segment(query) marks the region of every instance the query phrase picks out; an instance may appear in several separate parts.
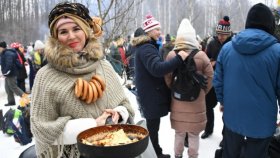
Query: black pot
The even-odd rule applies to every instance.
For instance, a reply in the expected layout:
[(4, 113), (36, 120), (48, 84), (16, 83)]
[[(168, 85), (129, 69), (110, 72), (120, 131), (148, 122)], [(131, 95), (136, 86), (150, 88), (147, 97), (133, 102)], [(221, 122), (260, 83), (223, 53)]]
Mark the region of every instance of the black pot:
[[(80, 153), (82, 158), (117, 158), (115, 157), (124, 158), (134, 158), (139, 155), (143, 153), (146, 149), (148, 145), (149, 137), (149, 133), (146, 129), (142, 127), (137, 125), (123, 124), (116, 124), (114, 125), (106, 125), (88, 129), (80, 133), (77, 137), (77, 141), (78, 149)], [(144, 138), (136, 142), (128, 144), (116, 146), (99, 146), (89, 145), (82, 143), (82, 139), (84, 139), (97, 134), (102, 133), (103, 133), (120, 130), (118, 129), (123, 129), (125, 133), (138, 133), (146, 136)]]

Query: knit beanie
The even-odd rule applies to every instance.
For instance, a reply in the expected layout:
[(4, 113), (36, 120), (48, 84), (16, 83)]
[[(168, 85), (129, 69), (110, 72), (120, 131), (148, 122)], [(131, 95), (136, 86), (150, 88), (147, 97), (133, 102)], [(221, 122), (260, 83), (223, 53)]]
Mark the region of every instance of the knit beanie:
[(21, 45), (21, 44), (17, 42), (14, 42), (10, 44), (10, 47), (16, 49), (22, 46)]
[(216, 27), (216, 33), (219, 34), (230, 34), (231, 32), (230, 21), (228, 20), (230, 20), (228, 16), (224, 16), (223, 19), (220, 20)]
[(179, 28), (177, 32), (177, 36), (176, 37), (174, 50), (180, 50), (189, 48), (190, 46), (194, 47), (198, 49), (199, 48), (199, 44), (196, 38), (196, 32), (195, 30), (188, 19), (183, 19), (180, 24)]
[(271, 10), (265, 5), (261, 3), (259, 3), (255, 5), (249, 10), (246, 21), (245, 28), (254, 28), (263, 30), (273, 35), (275, 30), (275, 19), (273, 15)]
[(138, 37), (142, 35), (145, 35), (145, 31), (140, 27), (139, 28), (138, 27), (134, 33), (134, 37)]
[(57, 22), (60, 18), (70, 18), (76, 22), (79, 21), (78, 23), (79, 27), (82, 22), (86, 27), (87, 25), (88, 30), (84, 28), (82, 28), (85, 33), (89, 34), (85, 32), (90, 32), (91, 28), (95, 37), (100, 37), (102, 34), (102, 27), (101, 29), (102, 22), (101, 18), (95, 17), (90, 17), (88, 8), (87, 8), (82, 4), (78, 3), (62, 2), (63, 3), (58, 3), (51, 11), (49, 15), (49, 19), (48, 23), (50, 30), (50, 34), (55, 38), (57, 38), (57, 27), (55, 27)]
[(5, 41), (1, 41), (3, 42), (0, 42), (0, 47), (5, 48), (7, 48), (7, 45)]
[(36, 51), (40, 49), (44, 49), (45, 47), (44, 43), (42, 41), (38, 40), (35, 41), (34, 50)]
[(148, 14), (146, 17), (146, 18), (143, 23), (143, 28), (145, 32), (148, 32), (154, 29), (159, 28), (161, 27), (159, 22), (156, 20), (155, 19), (151, 14)]

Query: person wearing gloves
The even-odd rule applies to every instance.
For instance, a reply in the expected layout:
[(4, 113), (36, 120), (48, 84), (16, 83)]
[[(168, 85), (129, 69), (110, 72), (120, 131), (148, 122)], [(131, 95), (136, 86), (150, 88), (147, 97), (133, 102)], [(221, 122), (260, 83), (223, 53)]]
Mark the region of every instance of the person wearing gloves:
[(265, 4), (259, 3), (251, 7), (247, 15), (245, 29), (232, 38), (232, 40), (223, 46), (218, 56), (213, 82), (214, 87), (217, 95), (217, 99), (223, 107), (224, 137), (224, 148), (222, 154), (223, 158), (237, 158), (241, 157), (252, 158), (268, 158), (268, 148), (272, 137), (276, 129), (277, 115), (279, 103), (280, 91), (280, 45), (277, 39), (274, 35), (275, 27), (275, 19), (271, 10)]
[[(114, 70), (109, 62), (103, 58), (102, 46), (99, 39), (102, 34), (101, 19), (95, 17), (91, 18), (89, 15), (89, 10), (83, 5), (79, 3), (74, 3), (64, 2), (58, 4), (50, 11), (48, 24), (50, 29), (50, 36), (46, 42), (45, 47), (45, 54), (48, 64), (40, 69), (37, 73), (34, 83), (32, 94), (31, 119), (31, 130), (35, 139), (35, 144), (36, 154), (38, 158), (54, 158), (58, 157), (79, 158), (80, 156), (76, 143), (76, 137), (83, 130), (97, 126), (104, 125), (107, 117), (112, 116), (113, 123), (126, 123), (129, 117), (134, 117), (134, 112), (129, 101), (125, 94), (123, 89)], [(91, 95), (95, 88), (99, 89), (98, 97)]]
[[(209, 91), (212, 86), (213, 70), (209, 59), (204, 51), (199, 51), (193, 58), (195, 62), (197, 70), (197, 73), (201, 74), (207, 77), (207, 84), (206, 89), (201, 89), (198, 98), (191, 102), (178, 100), (172, 96), (171, 107), (171, 113), (170, 118), (171, 122), (171, 126), (175, 131), (175, 141), (174, 148), (175, 158), (182, 158), (184, 149), (184, 143), (187, 131), (189, 145), (188, 150), (188, 154), (189, 158), (198, 158), (199, 142), (199, 136), (200, 132), (204, 129), (207, 121), (206, 115), (205, 96)], [(188, 19), (183, 19), (178, 29), (174, 49), (167, 54), (166, 60), (168, 61), (176, 56), (176, 51), (185, 51), (189, 54), (194, 50), (199, 49), (199, 44), (196, 38), (196, 32)], [(165, 77), (166, 84), (171, 88), (173, 73), (168, 73)]]

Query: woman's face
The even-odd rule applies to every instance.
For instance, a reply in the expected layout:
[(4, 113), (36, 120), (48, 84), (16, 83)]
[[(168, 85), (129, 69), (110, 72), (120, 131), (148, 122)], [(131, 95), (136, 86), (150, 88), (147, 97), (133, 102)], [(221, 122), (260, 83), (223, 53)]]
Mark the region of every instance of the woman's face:
[(155, 28), (157, 29), (154, 29), (148, 32), (147, 35), (151, 37), (152, 38), (157, 41), (159, 38), (161, 34), (161, 32), (160, 28)]
[(82, 51), (85, 45), (86, 41), (86, 36), (84, 32), (83, 31), (80, 26), (75, 23), (67, 23), (60, 25), (57, 31), (58, 33), (58, 41), (62, 43), (61, 44), (68, 46), (73, 49), (75, 53)]

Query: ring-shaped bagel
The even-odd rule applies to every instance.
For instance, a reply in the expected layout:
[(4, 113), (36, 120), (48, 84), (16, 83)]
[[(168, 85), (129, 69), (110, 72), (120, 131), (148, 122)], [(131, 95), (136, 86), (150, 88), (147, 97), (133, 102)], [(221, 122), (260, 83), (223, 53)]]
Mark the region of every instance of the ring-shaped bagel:
[(91, 81), (93, 82), (97, 89), (98, 94), (98, 98), (102, 97), (103, 96), (103, 92), (100, 84), (97, 80), (93, 79)]
[[(83, 80), (80, 78), (77, 79), (75, 85), (76, 83), (75, 87), (76, 85), (75, 89), (75, 93), (76, 97), (79, 97), (77, 98), (81, 97), (83, 89)], [(77, 92), (76, 90), (77, 88)]]
[(87, 85), (89, 85), (88, 88), (88, 97), (86, 99), (86, 103), (89, 104), (92, 102), (94, 96), (93, 91), (93, 89), (90, 83)]
[(83, 80), (83, 87), (82, 98), (80, 99), (85, 100), (86, 99), (88, 94), (89, 84), (86, 80)]
[(103, 91), (104, 91), (106, 87), (105, 83), (99, 75), (95, 75), (91, 78), (96, 80), (100, 83), (102, 90)]
[(97, 100), (98, 96), (97, 88), (96, 87), (93, 82), (90, 81), (89, 83), (91, 86), (93, 91), (93, 95), (92, 102), (95, 102)]

